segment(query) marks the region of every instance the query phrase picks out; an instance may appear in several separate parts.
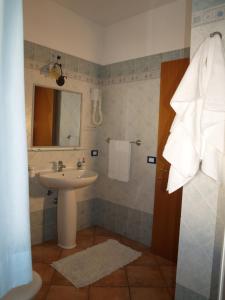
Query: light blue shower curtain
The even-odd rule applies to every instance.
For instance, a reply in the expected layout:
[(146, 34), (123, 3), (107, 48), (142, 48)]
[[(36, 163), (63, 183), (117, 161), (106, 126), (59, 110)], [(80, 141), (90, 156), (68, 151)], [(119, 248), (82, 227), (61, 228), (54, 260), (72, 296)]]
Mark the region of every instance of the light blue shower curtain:
[(22, 0), (0, 0), (0, 298), (12, 288), (32, 281), (32, 271), (30, 247), (29, 203), (28, 199), (28, 178), (26, 136), (25, 121), (24, 84), (23, 37), (23, 25)]

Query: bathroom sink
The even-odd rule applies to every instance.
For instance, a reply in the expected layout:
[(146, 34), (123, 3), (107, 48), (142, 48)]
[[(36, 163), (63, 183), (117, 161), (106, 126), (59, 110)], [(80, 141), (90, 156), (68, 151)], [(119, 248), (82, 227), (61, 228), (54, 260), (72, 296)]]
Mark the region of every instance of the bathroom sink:
[(57, 219), (58, 245), (65, 249), (70, 249), (76, 247), (77, 214), (77, 203), (79, 200), (79, 192), (77, 195), (77, 189), (90, 185), (95, 182), (98, 176), (96, 172), (89, 170), (83, 170), (73, 169), (68, 168), (60, 172), (52, 171), (42, 171), (37, 174), (40, 183), (49, 189), (58, 189)]
[(87, 186), (95, 182), (98, 176), (96, 172), (89, 170), (66, 169), (65, 169), (64, 171), (60, 172), (56, 172), (52, 171), (52, 172), (45, 171), (38, 173), (39, 180), (41, 184), (48, 188), (57, 189), (75, 189)]

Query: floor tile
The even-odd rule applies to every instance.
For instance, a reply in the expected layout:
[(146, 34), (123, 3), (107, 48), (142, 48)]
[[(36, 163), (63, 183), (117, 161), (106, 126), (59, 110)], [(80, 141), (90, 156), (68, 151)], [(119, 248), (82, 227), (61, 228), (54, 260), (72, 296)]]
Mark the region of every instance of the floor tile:
[(172, 297), (172, 299), (175, 299), (175, 287), (173, 288), (168, 288), (169, 292)]
[(120, 240), (112, 236), (102, 235), (104, 236), (96, 236), (94, 242), (95, 245), (106, 241), (110, 239), (116, 240), (120, 242)]
[(88, 300), (88, 289), (76, 289), (75, 287), (69, 286), (51, 286), (48, 292), (46, 300)]
[(146, 246), (138, 242), (128, 239), (124, 237), (121, 237), (121, 243), (123, 243), (123, 244), (128, 246), (134, 249), (134, 250), (141, 251), (149, 251), (147, 250), (151, 251), (149, 250), (151, 249)]
[(167, 283), (167, 284), (169, 287), (173, 287), (175, 286), (176, 276), (176, 268), (175, 266), (171, 266), (167, 265), (169, 266), (160, 266), (160, 269), (164, 278)]
[(75, 248), (71, 249), (62, 249), (60, 256), (60, 258), (66, 257), (67, 256), (72, 255), (81, 251), (87, 248), (85, 247), (81, 247), (77, 245)]
[(72, 285), (72, 283), (68, 280), (61, 274), (59, 272), (55, 271), (52, 278), (52, 285), (65, 285), (69, 286), (67, 285)]
[(91, 287), (90, 289), (89, 300), (130, 300), (129, 293), (129, 289), (126, 287)]
[(134, 287), (139, 286), (146, 287), (144, 286), (153, 287), (165, 287), (167, 286), (160, 272), (159, 267), (155, 266), (129, 266), (127, 267), (126, 267), (129, 285)]
[(166, 265), (175, 266), (177, 265), (172, 261), (166, 259), (162, 257), (155, 255), (156, 261), (157, 259), (158, 264), (162, 265)]
[(149, 251), (144, 251), (146, 252), (142, 252), (142, 253), (141, 257), (140, 257), (128, 265), (141, 265), (150, 266), (154, 266), (158, 265), (157, 261), (154, 255)]
[(61, 251), (62, 250), (61, 248), (57, 246), (56, 242), (47, 242), (49, 243), (44, 243), (40, 245), (36, 245), (32, 247), (32, 258), (33, 262), (51, 263), (52, 262), (56, 260), (60, 257)]
[[(68, 300), (72, 299), (81, 300), (163, 300), (169, 300), (174, 299), (174, 286), (175, 282), (176, 266), (174, 263), (153, 254), (149, 248), (137, 242), (133, 241), (107, 230), (97, 227), (92, 227), (77, 232), (77, 247), (70, 249), (62, 249), (57, 246), (57, 241), (46, 242), (32, 247), (33, 269), (39, 273), (43, 281), (43, 286), (35, 298), (35, 300)], [(75, 288), (67, 279), (50, 266), (51, 262), (67, 256), (72, 255), (94, 245), (105, 241), (109, 239), (114, 239), (142, 253), (141, 257), (131, 263), (127, 266), (118, 270), (96, 282), (92, 286), (79, 289)], [(128, 286), (130, 284), (130, 294)]]
[(171, 296), (166, 288), (131, 288), (130, 290), (131, 296), (131, 300), (172, 300), (172, 296)]
[(95, 228), (93, 227), (89, 228), (88, 228), (78, 231), (77, 233), (77, 237), (78, 239), (84, 237), (92, 237), (94, 236)]
[(102, 235), (100, 236), (105, 235), (114, 235), (115, 233), (109, 230), (96, 226), (95, 229), (95, 235)]
[(99, 280), (95, 283), (94, 282), (93, 286), (109, 286), (113, 287), (118, 286), (116, 287), (124, 286), (128, 286), (128, 283), (126, 274), (125, 269), (119, 269), (111, 274)]
[(43, 285), (38, 293), (34, 298), (33, 300), (45, 300), (50, 287), (49, 285)]
[(33, 270), (35, 271), (41, 276), (43, 283), (44, 284), (48, 285), (52, 283), (51, 282), (54, 272), (54, 270), (50, 265), (43, 263), (33, 263)]
[(120, 241), (121, 237), (120, 235), (112, 232), (108, 230), (107, 230), (97, 227), (95, 231), (95, 238), (94, 240), (95, 244), (106, 241), (106, 240), (110, 239), (114, 239), (118, 241)]
[(82, 248), (86, 248), (91, 247), (94, 243), (94, 236), (87, 236), (89, 235), (80, 237), (78, 236), (76, 240), (77, 244), (78, 247)]

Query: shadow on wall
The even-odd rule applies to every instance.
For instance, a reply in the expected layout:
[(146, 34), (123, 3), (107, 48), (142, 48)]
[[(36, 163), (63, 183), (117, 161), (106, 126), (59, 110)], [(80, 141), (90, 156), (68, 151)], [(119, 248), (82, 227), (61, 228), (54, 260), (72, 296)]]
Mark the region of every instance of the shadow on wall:
[[(57, 238), (57, 194), (58, 194), (56, 190), (48, 190), (41, 185), (38, 180), (37, 176), (29, 178), (30, 196), (31, 202), (32, 200), (34, 204), (36, 200), (39, 204), (40, 201), (43, 202), (43, 209), (30, 212), (31, 232), (31, 238), (32, 244), (37, 244), (49, 240)], [(34, 207), (35, 209), (35, 204)]]

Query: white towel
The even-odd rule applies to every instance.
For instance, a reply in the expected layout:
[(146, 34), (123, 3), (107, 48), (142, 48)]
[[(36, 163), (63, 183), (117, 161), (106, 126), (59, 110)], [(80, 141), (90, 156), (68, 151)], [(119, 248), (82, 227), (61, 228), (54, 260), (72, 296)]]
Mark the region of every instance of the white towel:
[(225, 65), (224, 52), (221, 40), (218, 35), (214, 37), (206, 39), (202, 44), (195, 55), (184, 76), (170, 103), (176, 114), (174, 121), (171, 128), (169, 137), (163, 153), (164, 158), (171, 164), (167, 189), (170, 193), (181, 187), (193, 178), (201, 166), (201, 170), (206, 174), (220, 183), (222, 180), (222, 161), (225, 150), (224, 145), (225, 121)]
[(131, 149), (131, 145), (129, 141), (110, 140), (109, 147), (109, 159), (108, 172), (108, 176), (113, 179), (116, 179), (120, 181), (127, 182), (129, 181), (130, 173), (130, 167)]

